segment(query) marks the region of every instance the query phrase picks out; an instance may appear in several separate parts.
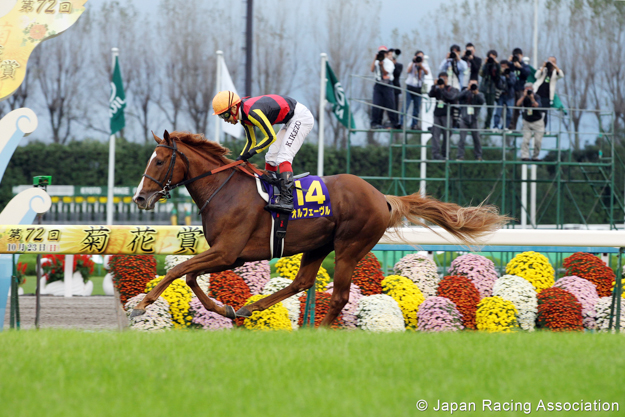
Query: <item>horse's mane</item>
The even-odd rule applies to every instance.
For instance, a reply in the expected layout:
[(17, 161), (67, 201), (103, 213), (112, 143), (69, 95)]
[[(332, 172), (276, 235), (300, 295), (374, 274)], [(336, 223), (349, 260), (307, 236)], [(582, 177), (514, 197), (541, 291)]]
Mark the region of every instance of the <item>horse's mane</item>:
[(216, 142), (206, 139), (203, 134), (195, 134), (188, 132), (182, 132), (177, 131), (170, 133), (170, 137), (188, 145), (195, 149), (217, 157), (226, 163), (234, 162), (225, 156), (231, 153), (229, 149), (222, 146)]

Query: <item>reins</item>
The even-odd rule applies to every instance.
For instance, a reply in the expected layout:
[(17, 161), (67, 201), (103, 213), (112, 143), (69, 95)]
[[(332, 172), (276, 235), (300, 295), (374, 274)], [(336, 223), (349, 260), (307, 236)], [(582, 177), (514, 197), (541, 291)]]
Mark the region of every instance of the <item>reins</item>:
[[(209, 171), (192, 178), (184, 180), (173, 185), (171, 183), (173, 176), (176, 159), (178, 152), (184, 159), (189, 170), (190, 164), (188, 158), (182, 151), (178, 150), (175, 139), (172, 139), (172, 146), (160, 144), (156, 147), (163, 147), (172, 150), (172, 155), (168, 169), (165, 178), (165, 183), (159, 181), (147, 174), (142, 175), (164, 188), (156, 193), (162, 194), (164, 198), (169, 199), (171, 198), (170, 192), (179, 187), (184, 186), (202, 178), (204, 178), (232, 168), (239, 168), (240, 171), (256, 179), (256, 175), (261, 176), (265, 174), (246, 160), (240, 160), (232, 162)], [(226, 184), (233, 176), (236, 171), (234, 169), (226, 180), (217, 188), (200, 209), (198, 214), (201, 215), (202, 211), (209, 203), (212, 199)], [(251, 172), (247, 171), (242, 165), (245, 164)]]

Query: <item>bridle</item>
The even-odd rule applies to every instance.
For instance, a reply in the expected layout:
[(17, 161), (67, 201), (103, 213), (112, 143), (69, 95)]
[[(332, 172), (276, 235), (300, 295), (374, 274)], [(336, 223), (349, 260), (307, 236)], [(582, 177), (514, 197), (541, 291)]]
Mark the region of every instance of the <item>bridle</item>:
[[(172, 146), (163, 144), (159, 144), (155, 147), (161, 147), (173, 150), (168, 169), (165, 178), (164, 183), (147, 174), (143, 174), (143, 177), (150, 179), (163, 188), (155, 193), (162, 194), (162, 198), (171, 199), (170, 192), (179, 187), (184, 186), (202, 178), (224, 171), (231, 168), (239, 168), (241, 172), (253, 177), (265, 175), (246, 160), (239, 160), (219, 167), (189, 179), (184, 180), (190, 167), (189, 160), (185, 154), (177, 148), (176, 140), (172, 138)], [(187, 169), (182, 181), (172, 185), (172, 181), (173, 177), (177, 154), (180, 154), (184, 159), (187, 165)], [(200, 209), (199, 215), (212, 199), (232, 177), (237, 170), (233, 170), (229, 177), (213, 193)], [(245, 164), (252, 172), (249, 172), (241, 167)]]

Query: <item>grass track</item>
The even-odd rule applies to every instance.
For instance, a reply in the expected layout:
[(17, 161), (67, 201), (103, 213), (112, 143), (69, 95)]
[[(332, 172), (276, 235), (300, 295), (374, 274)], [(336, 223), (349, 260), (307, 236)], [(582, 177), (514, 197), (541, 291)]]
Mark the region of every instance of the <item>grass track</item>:
[[(532, 414), (573, 415), (577, 413), (535, 412), (538, 401), (620, 401), (620, 413), (601, 412), (600, 415), (624, 415), (625, 389), (622, 378), (625, 367), (625, 339), (624, 335), (539, 333), (509, 335), (476, 333), (425, 334), (421, 333), (379, 334), (340, 331), (256, 332), (242, 331), (220, 332), (180, 331), (156, 334), (44, 330), (0, 332), (0, 415), (5, 416), (284, 416), (391, 416), (446, 415), (450, 413), (431, 411), (437, 401), (476, 402), (478, 413), (458, 412), (454, 415), (481, 415), (482, 398), (502, 402), (532, 402)], [(417, 412), (415, 404), (421, 398), (431, 403), (428, 412)], [(495, 415), (526, 415), (520, 412), (485, 413)]]

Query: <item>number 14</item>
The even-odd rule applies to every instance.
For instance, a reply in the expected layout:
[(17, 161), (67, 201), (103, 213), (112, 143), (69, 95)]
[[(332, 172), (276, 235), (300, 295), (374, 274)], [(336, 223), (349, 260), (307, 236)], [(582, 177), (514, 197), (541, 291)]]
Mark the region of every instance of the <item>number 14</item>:
[(300, 181), (295, 181), (297, 198), (299, 206), (303, 206), (306, 203), (317, 203), (319, 206), (325, 202), (326, 197), (323, 193), (321, 185), (318, 180), (314, 180), (311, 184), (305, 196), (303, 195), (301, 183)]

